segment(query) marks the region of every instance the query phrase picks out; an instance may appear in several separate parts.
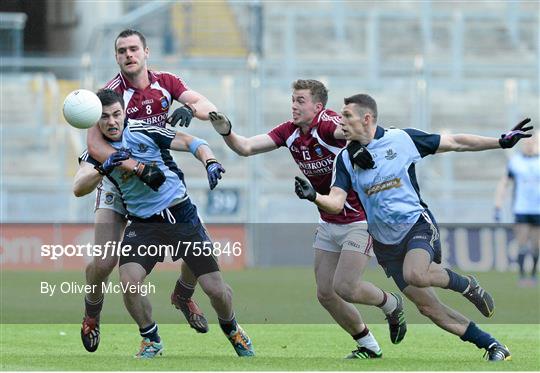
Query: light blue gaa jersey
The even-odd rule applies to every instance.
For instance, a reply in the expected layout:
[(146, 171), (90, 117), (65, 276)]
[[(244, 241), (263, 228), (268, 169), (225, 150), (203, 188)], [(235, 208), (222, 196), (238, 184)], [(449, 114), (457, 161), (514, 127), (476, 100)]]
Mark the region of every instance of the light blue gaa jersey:
[(540, 155), (530, 156), (519, 153), (511, 158), (508, 165), (508, 176), (514, 180), (514, 191), (513, 210), (515, 214), (529, 214), (536, 215), (540, 214)]
[[(148, 125), (138, 121), (129, 120), (129, 125), (126, 124), (121, 141), (109, 143), (116, 149), (126, 148), (131, 150), (131, 158), (140, 162), (157, 165), (164, 173), (166, 177), (165, 183), (161, 185), (158, 191), (154, 191), (140, 180), (133, 172), (115, 168), (108, 178), (119, 188), (129, 214), (141, 218), (147, 218), (165, 209), (176, 199), (186, 196), (186, 188), (183, 178), (183, 174), (179, 169), (169, 153), (170, 145), (175, 136), (175, 132), (164, 128)], [(81, 160), (94, 164), (100, 164), (84, 152)]]
[(378, 126), (373, 140), (368, 144), (367, 148), (371, 154), (375, 163), (375, 169), (365, 170), (351, 164), (348, 151), (345, 147), (337, 157), (334, 166), (332, 186), (338, 187), (347, 192), (352, 188), (357, 192), (366, 212), (369, 232), (375, 240), (385, 244), (396, 244), (402, 240), (427, 206), (421, 199), (415, 172), (415, 163), (428, 154), (434, 154), (438, 148), (440, 141), (440, 135), (430, 134), (414, 129), (384, 129)]

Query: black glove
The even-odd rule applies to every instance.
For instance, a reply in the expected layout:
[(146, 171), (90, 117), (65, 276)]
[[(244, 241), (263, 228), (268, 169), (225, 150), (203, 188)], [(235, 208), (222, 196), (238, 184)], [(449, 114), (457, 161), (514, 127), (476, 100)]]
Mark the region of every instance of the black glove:
[(522, 138), (532, 137), (532, 133), (525, 133), (531, 130), (534, 126), (522, 127), (531, 121), (531, 118), (526, 118), (519, 123), (508, 132), (502, 134), (500, 140), (499, 138), (499, 143), (502, 148), (511, 148)]
[(300, 199), (306, 199), (312, 202), (314, 202), (316, 198), (316, 192), (312, 185), (306, 180), (296, 176), (295, 179), (295, 191), (297, 195)]
[(359, 167), (365, 170), (374, 168), (375, 164), (371, 155), (365, 146), (361, 145), (358, 141), (351, 141), (347, 146), (348, 151), (350, 160), (354, 167), (355, 163)]
[(225, 170), (221, 164), (215, 159), (208, 159), (206, 162), (206, 167), (209, 184), (210, 190), (212, 190), (216, 187), (218, 183), (218, 179), (222, 178), (221, 174), (226, 172), (225, 171)]
[(223, 113), (217, 112), (209, 112), (209, 118), (214, 128), (220, 135), (224, 136), (228, 136), (231, 134), (232, 126), (231, 122), (230, 121)]
[(134, 171), (137, 177), (154, 191), (158, 191), (159, 187), (166, 181), (166, 177), (162, 170), (157, 166), (150, 164), (146, 164), (139, 162), (135, 168)]
[(188, 127), (194, 115), (193, 109), (189, 105), (185, 105), (180, 108), (176, 109), (172, 114), (165, 122), (169, 123), (173, 128), (178, 122), (179, 126)]
[(109, 175), (113, 171), (115, 167), (119, 166), (123, 160), (127, 160), (130, 156), (130, 151), (127, 149), (120, 149), (109, 156), (103, 164), (93, 167), (102, 175)]

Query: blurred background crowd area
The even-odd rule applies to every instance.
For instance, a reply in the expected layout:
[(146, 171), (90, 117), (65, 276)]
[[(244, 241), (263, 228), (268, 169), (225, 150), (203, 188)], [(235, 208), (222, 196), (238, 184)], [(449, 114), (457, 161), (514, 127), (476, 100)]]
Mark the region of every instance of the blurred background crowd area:
[[(150, 51), (149, 64), (150, 69), (169, 71), (181, 76), (191, 89), (201, 92), (231, 118), (235, 131), (243, 135), (262, 134), (290, 118), (291, 82), (298, 78), (322, 80), (330, 90), (328, 107), (340, 111), (343, 97), (362, 92), (372, 95), (379, 105), (379, 123), (384, 126), (413, 127), (430, 132), (472, 133), (497, 137), (524, 117), (532, 117), (534, 126), (539, 126), (540, 70), (539, 1), (286, 1), (131, 1), (3, 0), (0, 5), (1, 222), (93, 222), (93, 195), (76, 199), (71, 192), (72, 178), (78, 166), (76, 157), (86, 148), (86, 131), (71, 128), (62, 118), (61, 107), (65, 95), (76, 88), (98, 89), (118, 73), (114, 57), (114, 39), (122, 29), (133, 28), (145, 33)], [(204, 168), (188, 153), (174, 156), (186, 175), (187, 186), (206, 223), (230, 223), (317, 222), (318, 216), (313, 206), (295, 197), (293, 179), (300, 172), (286, 149), (244, 159), (229, 150), (208, 122), (194, 120), (186, 131), (207, 140), (228, 172), (216, 190), (209, 193)], [(492, 221), (494, 191), (498, 180), (506, 171), (506, 161), (513, 151), (492, 151), (477, 153), (455, 153), (426, 158), (417, 169), (422, 195), (442, 223), (484, 223)], [(504, 219), (511, 222), (511, 212), (507, 208)]]

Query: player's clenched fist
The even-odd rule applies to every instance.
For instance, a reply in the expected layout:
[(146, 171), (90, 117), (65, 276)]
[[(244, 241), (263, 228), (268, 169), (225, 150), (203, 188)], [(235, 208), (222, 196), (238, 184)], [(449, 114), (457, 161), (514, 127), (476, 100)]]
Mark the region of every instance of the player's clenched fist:
[(297, 176), (295, 178), (295, 191), (299, 198), (302, 199), (306, 199), (312, 202), (314, 202), (316, 198), (316, 191), (308, 181)]
[(210, 112), (209, 114), (209, 118), (214, 128), (220, 135), (225, 136), (231, 135), (230, 134), (232, 129), (232, 125), (230, 121), (225, 114), (218, 112)]
[(216, 187), (218, 183), (218, 179), (222, 178), (221, 174), (226, 172), (225, 171), (225, 170), (221, 164), (215, 159), (208, 159), (206, 162), (206, 167), (209, 184), (210, 190), (212, 190)]

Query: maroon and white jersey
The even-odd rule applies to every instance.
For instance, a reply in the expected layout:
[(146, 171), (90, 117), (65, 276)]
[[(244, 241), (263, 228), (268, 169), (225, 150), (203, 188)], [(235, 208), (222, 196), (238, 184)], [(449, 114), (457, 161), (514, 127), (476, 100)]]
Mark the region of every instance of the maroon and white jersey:
[(126, 78), (120, 73), (113, 79), (106, 84), (104, 88), (113, 90), (122, 95), (124, 100), (126, 111), (126, 116), (130, 119), (140, 120), (152, 125), (162, 127), (166, 126), (166, 120), (173, 100), (178, 100), (181, 94), (189, 89), (180, 77), (168, 72), (148, 71), (150, 85), (144, 89), (138, 89), (132, 86)]
[[(329, 194), (332, 178), (333, 164), (336, 156), (346, 144), (346, 140), (339, 140), (334, 137), (334, 133), (340, 121), (340, 115), (330, 110), (324, 108), (314, 119), (307, 134), (305, 134), (291, 121), (280, 124), (268, 133), (278, 147), (287, 146), (292, 156), (302, 172), (309, 180), (317, 192), (324, 195)], [(348, 193), (343, 211), (337, 215), (327, 213), (319, 209), (321, 219), (326, 222), (338, 224), (345, 224), (366, 220), (364, 211), (354, 191), (351, 189)]]

